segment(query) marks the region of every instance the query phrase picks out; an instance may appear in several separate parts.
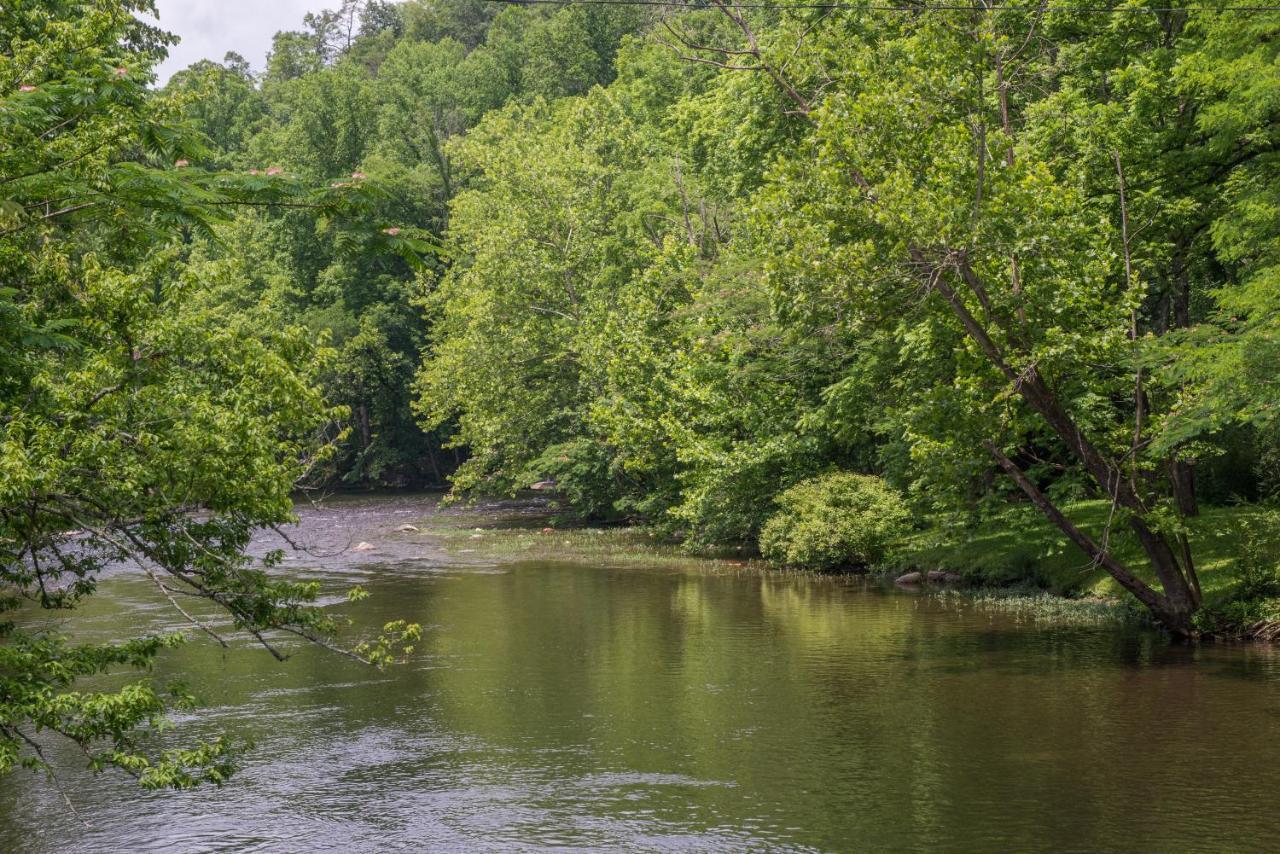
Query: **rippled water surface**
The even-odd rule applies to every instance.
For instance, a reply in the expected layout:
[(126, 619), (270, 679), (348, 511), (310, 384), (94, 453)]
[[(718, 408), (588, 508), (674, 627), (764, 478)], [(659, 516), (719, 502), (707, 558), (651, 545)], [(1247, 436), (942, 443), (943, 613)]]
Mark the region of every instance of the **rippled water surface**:
[[(91, 777), (67, 757), (60, 777), (90, 828), (72, 819), (57, 788), (30, 774), (0, 778), (0, 852), (266, 852), (572, 849), (718, 851), (1275, 851), (1280, 842), (1280, 656), (1265, 647), (1172, 647), (1154, 634), (1103, 628), (1047, 629), (845, 579), (712, 574), (693, 565), (677, 569), (537, 562), (485, 564), (464, 553), (450, 560), (430, 536), (395, 530), (431, 514), (429, 498), (339, 499), (307, 512), (294, 536), (319, 555), (296, 555), (286, 564), (336, 593), (357, 581), (373, 594), (352, 612), (366, 626), (403, 616), (424, 625), (424, 639), (410, 664), (380, 673), (316, 648), (302, 648), (284, 665), (245, 643), (227, 651), (198, 640), (164, 657), (157, 679), (183, 674), (204, 705), (182, 723), (189, 734), (250, 734), (258, 744), (241, 774), (225, 789), (151, 795), (114, 776)], [(83, 637), (123, 636), (181, 624), (138, 577), (121, 572), (67, 628)], [(369, 552), (341, 551), (362, 540), (377, 546)]]

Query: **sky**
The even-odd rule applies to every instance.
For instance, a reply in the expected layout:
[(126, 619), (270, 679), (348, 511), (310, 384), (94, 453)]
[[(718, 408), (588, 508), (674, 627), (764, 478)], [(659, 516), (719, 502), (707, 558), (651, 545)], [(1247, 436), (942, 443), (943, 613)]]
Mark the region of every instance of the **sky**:
[(162, 28), (181, 37), (181, 42), (170, 50), (170, 56), (157, 70), (160, 84), (164, 83), (171, 74), (201, 59), (221, 61), (226, 52), (235, 51), (243, 55), (257, 72), (263, 69), (272, 38), (277, 31), (301, 29), (303, 16), (307, 13), (338, 5), (337, 0), (158, 0), (157, 4)]

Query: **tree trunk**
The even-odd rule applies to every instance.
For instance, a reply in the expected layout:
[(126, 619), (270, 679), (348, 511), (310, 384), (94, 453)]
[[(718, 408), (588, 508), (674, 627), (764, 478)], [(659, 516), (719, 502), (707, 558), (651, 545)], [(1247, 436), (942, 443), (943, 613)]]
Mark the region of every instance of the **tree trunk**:
[[(1123, 587), (1145, 605), (1159, 623), (1172, 634), (1183, 639), (1196, 636), (1192, 619), (1199, 606), (1199, 586), (1193, 591), (1183, 578), (1172, 552), (1165, 541), (1154, 534), (1141, 519), (1133, 516), (1134, 527), (1162, 582), (1165, 592), (1159, 594), (1112, 556), (1108, 550), (1075, 526), (994, 442), (988, 441), (983, 444), (998, 463), (1031, 500), (1033, 504), (1097, 565), (1101, 566)], [(1165, 577), (1173, 579), (1171, 584), (1165, 584)]]
[(361, 443), (361, 450), (367, 450), (371, 443), (371, 436), (370, 421), (367, 407), (364, 403), (360, 403), (357, 408), (357, 422)]
[(1167, 597), (1161, 595), (1135, 576), (1105, 549), (1085, 533), (1079, 530), (999, 447), (996, 443), (988, 441), (983, 444), (999, 465), (1017, 484), (1039, 510), (1043, 513), (1098, 565), (1103, 567), (1126, 589), (1153, 611), (1170, 609)]
[(1195, 473), (1195, 464), (1189, 461), (1173, 460), (1170, 464), (1170, 479), (1174, 496), (1180, 515), (1189, 518), (1198, 516), (1198, 502), (1196, 494)]
[(439, 464), (435, 447), (433, 442), (428, 441), (427, 448), (428, 461), (434, 477), (433, 486), (441, 486), (445, 484), (445, 479)]

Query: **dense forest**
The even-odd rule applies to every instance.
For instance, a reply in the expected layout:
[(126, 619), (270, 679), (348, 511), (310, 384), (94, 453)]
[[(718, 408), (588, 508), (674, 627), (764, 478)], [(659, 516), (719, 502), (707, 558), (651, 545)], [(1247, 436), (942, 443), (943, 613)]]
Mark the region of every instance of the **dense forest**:
[[(166, 87), (214, 149), (199, 165), (368, 187), (378, 200), (354, 229), (379, 227), (426, 242), (421, 266), (388, 255), (312, 210), (252, 209), (188, 252), (186, 262), (236, 267), (235, 304), (264, 306), (323, 336), (337, 353), (321, 387), (351, 414), (331, 475), (348, 483), (437, 483), (447, 474), (457, 494), (509, 494), (538, 482), (554, 482), (571, 513), (645, 520), (702, 547), (755, 543), (786, 489), (840, 470), (878, 475), (926, 515), (1031, 500), (1136, 596), (1176, 624), (1196, 610), (1201, 594), (1184, 526), (1200, 504), (1269, 498), (1280, 456), (1267, 368), (1275, 357), (1268, 263), (1274, 118), (1257, 93), (1274, 71), (1266, 46), (1273, 16), (1099, 13), (1033, 4), (909, 14), (837, 9), (747, 11), (720, 4), (692, 10), (615, 5), (515, 7), (478, 0), (464, 3), (353, 3), (306, 19), (306, 30), (281, 34), (260, 77), (236, 57), (184, 70)], [(1155, 591), (1059, 513), (1064, 500), (1104, 497), (1138, 540), (1163, 592)], [(840, 543), (797, 543), (776, 524), (765, 542), (797, 564), (840, 564)], [(874, 502), (876, 483), (810, 485), (808, 504)]]
[[(0, 10), (0, 546), (9, 607), (66, 608), (93, 591), (101, 567), (128, 556), (146, 558), (161, 590), (216, 604), (268, 644), (283, 631), (323, 640), (336, 626), (313, 591), (243, 557), (251, 531), (287, 521), (294, 488), (448, 487), (459, 500), (548, 488), (564, 518), (643, 524), (693, 550), (739, 549), (793, 567), (913, 566), (909, 544), (962, 542), (985, 525), (1048, 529), (1050, 544), (1114, 593), (1126, 592), (1174, 636), (1269, 630), (1280, 616), (1280, 576), (1270, 504), (1280, 497), (1280, 13), (1031, 0), (929, 9), (929, 4), (507, 3), (484, 0), (347, 1), (276, 36), (264, 69), (233, 53), (155, 82), (170, 36), (140, 19), (146, 0), (17, 0)], [(28, 729), (58, 730), (84, 745), (111, 742), (93, 761), (138, 771), (150, 785), (184, 785), (226, 774), (227, 744), (150, 757), (130, 739), (171, 702), (144, 689), (115, 696), (65, 693), (80, 675), (151, 660), (161, 641), (88, 649), (6, 623), (0, 648), (0, 769), (39, 758), (27, 750)], [(393, 623), (358, 654), (388, 661), (417, 628)]]

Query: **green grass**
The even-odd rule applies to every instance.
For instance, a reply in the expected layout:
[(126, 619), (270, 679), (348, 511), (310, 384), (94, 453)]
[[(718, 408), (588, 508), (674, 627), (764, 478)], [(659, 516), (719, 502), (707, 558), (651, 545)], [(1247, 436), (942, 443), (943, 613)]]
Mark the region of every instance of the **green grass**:
[[(1076, 596), (1117, 597), (1124, 593), (1104, 571), (1091, 566), (1081, 551), (1031, 507), (1013, 509), (973, 526), (941, 519), (913, 535), (902, 550), (880, 569), (891, 572), (913, 569), (945, 569), (959, 573), (972, 583), (996, 587), (1020, 583), (1030, 584), (1053, 593)], [(1235, 571), (1242, 545), (1239, 526), (1268, 524), (1265, 510), (1252, 506), (1204, 508), (1189, 524), (1192, 549), (1208, 606), (1224, 602), (1236, 595), (1240, 582)], [(1110, 511), (1108, 501), (1089, 501), (1065, 505), (1064, 512), (1080, 528), (1101, 542)], [(1151, 580), (1150, 570), (1134, 537), (1123, 523), (1114, 525), (1109, 541), (1114, 554), (1139, 576)]]

